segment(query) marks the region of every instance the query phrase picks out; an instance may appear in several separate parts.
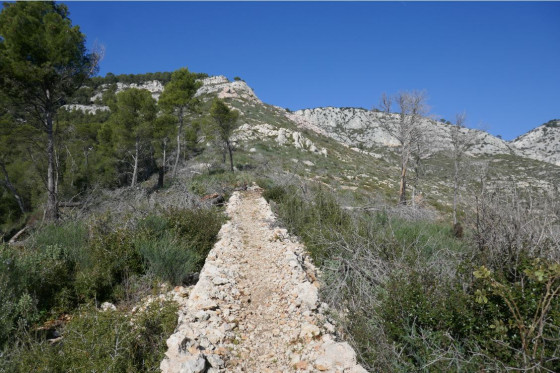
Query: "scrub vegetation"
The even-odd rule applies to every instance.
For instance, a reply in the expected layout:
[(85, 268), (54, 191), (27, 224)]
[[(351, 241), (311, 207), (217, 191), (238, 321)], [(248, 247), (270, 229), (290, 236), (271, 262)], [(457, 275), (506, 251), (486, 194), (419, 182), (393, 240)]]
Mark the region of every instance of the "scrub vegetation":
[[(221, 204), (235, 191), (257, 182), (285, 226), (302, 240), (322, 275), (321, 299), (328, 304), (339, 333), (355, 347), (361, 364), (369, 370), (387, 372), (560, 371), (560, 211), (558, 186), (560, 167), (512, 154), (467, 156), (457, 134), (455, 152), (414, 158), (414, 131), (407, 130), (424, 112), (424, 97), (416, 97), (422, 105), (411, 105), (403, 96), (400, 119), (404, 135), (396, 153), (387, 147), (352, 148), (298, 125), (287, 117), (289, 111), (227, 92), (221, 100), (215, 92), (196, 95), (207, 75), (184, 68), (171, 72), (96, 77), (101, 51), (87, 52), (83, 33), (71, 23), (65, 5), (46, 2), (5, 4), (0, 17), (0, 320), (0, 372), (57, 372), (80, 371), (138, 372), (157, 371), (166, 348), (165, 341), (177, 325), (177, 305), (164, 297), (141, 308), (148, 296), (156, 296), (173, 286), (194, 284), (224, 220)], [(295, 131), (325, 153), (294, 147), (294, 138), (255, 137), (239, 141), (239, 126), (247, 124)], [(165, 86), (158, 102), (152, 93), (137, 86), (155, 79)], [(66, 104), (80, 104), (104, 110), (70, 110)], [(104, 301), (116, 306), (102, 312)], [(558, 126), (552, 121), (546, 124), (550, 132)]]

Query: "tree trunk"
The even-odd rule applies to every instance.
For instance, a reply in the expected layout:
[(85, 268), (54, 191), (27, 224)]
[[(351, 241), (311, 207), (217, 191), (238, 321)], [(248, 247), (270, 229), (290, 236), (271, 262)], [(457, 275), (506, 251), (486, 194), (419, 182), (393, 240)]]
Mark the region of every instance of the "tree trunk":
[(158, 182), (158, 188), (163, 188), (164, 184), (164, 179), (166, 168), (166, 148), (167, 140), (165, 139), (164, 138), (162, 146), (163, 150), (162, 155), (162, 163), (160, 169), (159, 167)]
[(162, 165), (159, 169), (158, 179), (158, 183), (157, 188), (159, 189), (163, 188), (164, 182), (164, 166)]
[(164, 184), (164, 180), (166, 169), (166, 148), (167, 140), (165, 139), (164, 138), (163, 143), (163, 144), (162, 164), (159, 171), (158, 182), (158, 188), (163, 188)]
[(47, 171), (47, 202), (45, 214), (45, 218), (49, 221), (56, 221), (59, 217), (58, 209), (57, 192), (55, 163), (54, 142), (54, 136), (52, 112), (48, 111), (46, 119), (47, 147), (47, 160), (48, 164)]
[(184, 109), (180, 108), (178, 114), (178, 121), (177, 142), (177, 150), (176, 157), (173, 169), (172, 176), (174, 179), (176, 176), (177, 170), (180, 157), (181, 143), (181, 135), (183, 127), (183, 110)]
[(458, 174), (459, 176), (458, 162), (456, 158), (454, 161), (454, 184), (453, 205), (453, 221), (454, 227), (457, 223), (457, 203), (458, 183)]
[(407, 179), (406, 181), (407, 173), (407, 169), (409, 157), (409, 149), (406, 144), (402, 146), (401, 161), (401, 174), (399, 192), (399, 205), (406, 205), (406, 197)]
[(136, 138), (135, 149), (134, 164), (132, 180), (131, 185), (133, 188), (136, 184), (137, 180), (138, 167), (139, 149), (139, 139), (138, 137)]
[(20, 209), (24, 215), (26, 211), (23, 202), (23, 200), (19, 194), (14, 186), (9, 179), (7, 171), (3, 162), (0, 162), (0, 168), (1, 168), (4, 175), (4, 184), (8, 190), (12, 193), (17, 202)]
[(229, 154), (230, 162), (230, 169), (233, 173), (234, 171), (232, 148), (230, 142), (229, 141), (227, 142), (226, 143)]
[(399, 204), (404, 205), (406, 205), (406, 171), (407, 173), (406, 165), (402, 164), (402, 169), (400, 181), (399, 196)]
[(162, 166), (165, 174), (166, 170), (166, 161), (167, 163), (166, 155), (167, 139), (164, 139), (163, 146), (163, 153)]

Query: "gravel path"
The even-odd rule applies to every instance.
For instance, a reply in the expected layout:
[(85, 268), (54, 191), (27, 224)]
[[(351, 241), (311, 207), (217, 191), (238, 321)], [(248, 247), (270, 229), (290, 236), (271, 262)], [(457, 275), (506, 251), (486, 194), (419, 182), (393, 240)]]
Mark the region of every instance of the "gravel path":
[(355, 353), (347, 343), (336, 341), (333, 324), (328, 323), (324, 314), (327, 305), (318, 303), (318, 285), (316, 270), (305, 253), (303, 246), (290, 237), (284, 229), (274, 228), (275, 218), (265, 200), (261, 197), (260, 190), (256, 187), (244, 193), (235, 192), (228, 203), (227, 212), (230, 219), (220, 230), (220, 239), (209, 254), (199, 280), (188, 298), (182, 298), (178, 329), (167, 341), (169, 349), (161, 366), (162, 372), (251, 372), (258, 373), (273, 372), (314, 371), (357, 373), (366, 371), (356, 363)]

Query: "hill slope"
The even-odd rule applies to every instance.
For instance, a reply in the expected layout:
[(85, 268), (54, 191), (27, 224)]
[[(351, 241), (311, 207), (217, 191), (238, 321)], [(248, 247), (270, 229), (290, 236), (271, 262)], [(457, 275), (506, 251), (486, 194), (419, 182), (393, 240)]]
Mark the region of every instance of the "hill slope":
[(548, 122), (532, 130), (525, 134), (518, 137), (511, 142), (512, 146), (521, 151), (526, 157), (551, 163), (560, 166), (560, 120), (556, 119)]
[[(322, 183), (331, 187), (357, 193), (370, 198), (374, 195), (393, 200), (397, 186), (399, 171), (395, 140), (380, 123), (381, 113), (355, 108), (320, 108), (300, 110), (292, 113), (280, 107), (263, 103), (244, 81), (229, 81), (225, 76), (214, 76), (201, 79), (203, 85), (197, 94), (207, 109), (214, 97), (222, 98), (240, 112), (240, 126), (235, 135), (237, 143), (236, 161), (238, 168), (254, 167), (255, 163), (273, 165), (299, 177)], [(510, 143), (479, 130), (465, 129), (461, 130), (471, 138), (473, 145), (467, 152), (469, 156), (462, 168), (468, 181), (462, 188), (468, 188), (483, 173), (489, 180), (489, 185), (512, 185), (541, 193), (553, 190), (560, 177), (560, 168), (558, 164), (560, 136), (549, 137), (550, 133), (558, 133), (558, 127), (540, 127)], [(450, 125), (425, 117), (421, 124), (424, 135), (426, 153), (418, 170), (419, 176), (414, 186), (430, 204), (446, 209), (450, 206), (450, 192), (452, 185), (452, 163), (448, 156), (451, 149)], [(117, 91), (133, 87), (148, 89), (157, 100), (164, 86), (159, 81), (147, 81), (138, 84), (118, 83)], [(92, 112), (109, 109), (94, 102), (108, 85), (101, 85), (89, 105), (71, 106), (67, 108)], [(212, 163), (217, 159), (211, 154), (203, 154), (199, 161)]]

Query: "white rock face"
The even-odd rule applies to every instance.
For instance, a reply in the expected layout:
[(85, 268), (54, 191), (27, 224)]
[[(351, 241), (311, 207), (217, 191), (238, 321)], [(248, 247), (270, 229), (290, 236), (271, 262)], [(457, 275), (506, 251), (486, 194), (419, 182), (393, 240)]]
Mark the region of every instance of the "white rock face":
[(264, 139), (268, 138), (276, 141), (279, 145), (286, 146), (291, 145), (296, 148), (323, 155), (323, 156), (327, 157), (327, 150), (324, 148), (318, 149), (311, 140), (305, 137), (302, 133), (284, 128), (278, 128), (266, 123), (265, 124), (251, 125), (246, 123), (239, 127), (236, 131), (233, 138), (234, 141), (244, 141), (256, 139)]
[(256, 96), (251, 88), (243, 81), (235, 81), (231, 82), (224, 76), (213, 76), (201, 80), (203, 85), (197, 92), (196, 97), (205, 94), (217, 94), (219, 98), (223, 99), (226, 98), (231, 98), (244, 99), (256, 103), (262, 103), (262, 101)]
[[(388, 130), (381, 125), (381, 120), (386, 114), (357, 108), (342, 108), (326, 107), (324, 108), (306, 109), (287, 114), (288, 118), (294, 121), (298, 126), (313, 130), (318, 133), (328, 136), (351, 147), (361, 144), (367, 147), (373, 146), (394, 147), (398, 146), (398, 141), (392, 136)], [(421, 131), (424, 135), (423, 142), (426, 149), (433, 153), (451, 150), (451, 126), (425, 117), (420, 124)], [(463, 133), (468, 133), (475, 145), (468, 151), (472, 154), (511, 154), (516, 152), (506, 141), (497, 138), (483, 131), (468, 129), (463, 129)], [(389, 120), (393, 122), (391, 126), (395, 128), (397, 114), (390, 114)]]
[(67, 104), (69, 105), (65, 105), (62, 107), (70, 111), (76, 110), (81, 111), (88, 114), (92, 113), (94, 114), (99, 111), (109, 111), (109, 107), (100, 105), (91, 105), (71, 104)]
[[(203, 84), (201, 88), (197, 91), (196, 96), (200, 96), (204, 94), (216, 94), (220, 98), (226, 98), (243, 99), (253, 103), (262, 103), (254, 93), (252, 89), (243, 81), (235, 81), (231, 82), (224, 76), (215, 76), (206, 78), (200, 80)], [(155, 100), (159, 100), (165, 86), (159, 81), (153, 80), (138, 84), (134, 83), (117, 83), (117, 93), (118, 93), (130, 88), (145, 89), (149, 91)], [(77, 105), (73, 104), (63, 106), (69, 110), (80, 110), (87, 113), (94, 113), (98, 111), (107, 111), (110, 109), (106, 106), (98, 105)], [(106, 84), (101, 86), (99, 91), (90, 99), (93, 101), (102, 98), (103, 94), (109, 86)]]
[[(141, 89), (145, 89), (149, 91), (154, 99), (158, 100), (160, 96), (163, 91), (164, 86), (161, 82), (156, 80), (148, 81), (139, 84), (133, 83), (123, 83), (117, 82), (117, 93), (121, 92), (127, 89), (134, 88)], [(92, 101), (95, 101), (97, 99), (101, 99), (104, 91), (109, 87), (105, 84), (101, 86), (101, 92), (99, 92), (92, 97)]]
[(551, 163), (560, 166), (560, 120), (556, 120), (540, 126), (513, 140), (511, 143), (515, 148), (523, 152), (526, 157)]

